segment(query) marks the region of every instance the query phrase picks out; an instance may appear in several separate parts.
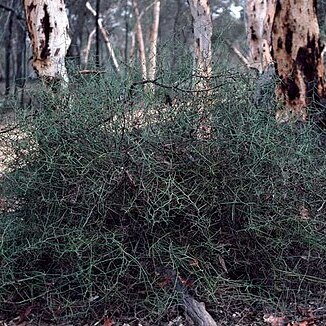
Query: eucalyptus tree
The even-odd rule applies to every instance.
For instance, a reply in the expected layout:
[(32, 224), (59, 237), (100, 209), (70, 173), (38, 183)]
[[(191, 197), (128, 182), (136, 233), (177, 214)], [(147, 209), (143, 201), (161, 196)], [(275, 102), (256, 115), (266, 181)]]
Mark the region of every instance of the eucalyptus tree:
[(210, 6), (208, 0), (189, 0), (190, 9), (193, 20), (193, 37), (194, 73), (197, 76), (196, 81), (196, 86), (198, 89), (207, 87), (210, 76), (211, 78), (212, 66), (212, 51), (211, 40), (213, 29), (211, 11)]
[(247, 0), (248, 31), (248, 38), (253, 60), (258, 64), (258, 69), (262, 74), (272, 62), (274, 65), (276, 74), (280, 80), (276, 90), (278, 99), (284, 104), (284, 108), (277, 112), (277, 120), (282, 121), (288, 121), (292, 119), (307, 120), (307, 108), (313, 101), (319, 102), (325, 95), (323, 52), (324, 46), (321, 41), (317, 15), (317, 2), (313, 0)]
[(63, 85), (68, 82), (68, 76), (65, 64), (65, 58), (71, 42), (69, 34), (69, 24), (65, 4), (63, 0), (24, 0), (24, 4), (27, 27), (32, 44), (33, 54), (33, 67), (39, 77), (47, 83), (57, 80)]
[(317, 1), (311, 0), (278, 0), (275, 6), (275, 14), (271, 31), (271, 49), (276, 66), (276, 71), (281, 81), (277, 90), (278, 96), (282, 99), (285, 104), (286, 109), (280, 113), (280, 119), (288, 120), (292, 116), (301, 120), (306, 120), (307, 116), (307, 107), (313, 99), (318, 101), (325, 96), (324, 68), (323, 57), (323, 50), (324, 46), (321, 41), (317, 16)]

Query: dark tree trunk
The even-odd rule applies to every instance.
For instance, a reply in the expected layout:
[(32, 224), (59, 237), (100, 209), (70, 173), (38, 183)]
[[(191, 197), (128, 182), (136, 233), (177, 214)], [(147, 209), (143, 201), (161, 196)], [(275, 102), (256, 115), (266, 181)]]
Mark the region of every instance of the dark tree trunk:
[(15, 83), (15, 94), (20, 100), (20, 104), (23, 108), (24, 104), (24, 89), (26, 78), (26, 34), (27, 36), (25, 25), (18, 21), (16, 21), (16, 31), (17, 35), (16, 42), (16, 60)]
[(26, 76), (26, 30), (25, 25), (18, 21), (16, 21), (16, 30), (17, 34), (16, 47), (16, 65), (15, 82), (15, 86), (20, 88), (24, 87)]
[(129, 15), (129, 7), (128, 0), (126, 0), (125, 5), (125, 46), (124, 53), (125, 61), (128, 66), (129, 63), (129, 32), (130, 28)]
[[(72, 58), (74, 63), (78, 66), (82, 65), (81, 64), (81, 50), (83, 35), (83, 30), (85, 21), (86, 5), (87, 0), (80, 0), (79, 2), (78, 0), (77, 8), (75, 8), (75, 13), (73, 10), (73, 13), (77, 16), (76, 23), (72, 26), (73, 30), (71, 45), (69, 49), (68, 50), (67, 57), (68, 57)], [(71, 10), (76, 6), (72, 6)]]
[(98, 21), (99, 23), (100, 11), (100, 0), (97, 0), (96, 3), (96, 66), (99, 67), (100, 65), (100, 27)]
[(12, 36), (13, 16), (13, 12), (10, 12), (8, 18), (7, 23), (5, 27), (5, 95), (7, 95), (10, 93), (11, 83), (11, 73), (12, 53)]

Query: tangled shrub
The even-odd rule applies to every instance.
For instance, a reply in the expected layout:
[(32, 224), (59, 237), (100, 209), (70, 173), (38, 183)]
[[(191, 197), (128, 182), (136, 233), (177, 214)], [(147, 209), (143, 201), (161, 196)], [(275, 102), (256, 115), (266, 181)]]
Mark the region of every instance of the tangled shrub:
[[(44, 307), (49, 317), (86, 318), (107, 315), (135, 314), (140, 318), (146, 316), (159, 324), (169, 307), (178, 304), (181, 293), (169, 277), (172, 271), (185, 283), (190, 293), (207, 303), (214, 314), (214, 303), (246, 293), (249, 301), (258, 298), (268, 300), (299, 291), (319, 289), (325, 280), (324, 206), (325, 172), (325, 149), (318, 146), (318, 131), (308, 124), (300, 127), (276, 124), (272, 113), (263, 107), (255, 108), (250, 99), (250, 82), (240, 74), (230, 83), (227, 75), (218, 77), (220, 86), (209, 96), (176, 95), (176, 103), (172, 106), (163, 104), (164, 91), (158, 90), (157, 95), (135, 92), (132, 99), (122, 99), (120, 82), (104, 77), (88, 77), (75, 83), (69, 90), (69, 99), (66, 94), (42, 97), (42, 108), (29, 123), (23, 124), (24, 146), (19, 140), (13, 143), (18, 158), (11, 167), (2, 185), (6, 197), (18, 199), (21, 207), (4, 215), (0, 221), (2, 244), (0, 299), (7, 311), (12, 311), (14, 306), (31, 302)], [(211, 125), (207, 137), (197, 136), (202, 123)]]

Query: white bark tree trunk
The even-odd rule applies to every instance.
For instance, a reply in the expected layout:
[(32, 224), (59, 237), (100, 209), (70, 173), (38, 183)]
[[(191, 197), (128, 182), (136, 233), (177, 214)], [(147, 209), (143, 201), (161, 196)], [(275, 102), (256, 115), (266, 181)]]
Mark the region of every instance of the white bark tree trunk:
[(86, 48), (81, 52), (84, 54), (83, 63), (85, 68), (86, 68), (88, 64), (89, 56), (90, 52), (94, 37), (96, 33), (96, 29), (94, 28), (89, 35), (88, 38)]
[(68, 78), (65, 62), (65, 57), (71, 41), (68, 32), (69, 28), (69, 24), (67, 15), (65, 5), (63, 0), (24, 0), (24, 4), (28, 31), (31, 39), (33, 51), (33, 67), (40, 78), (48, 82), (55, 80), (60, 80), (67, 84)]
[(159, 26), (160, 6), (160, 2), (159, 0), (155, 0), (153, 8), (153, 21), (150, 34), (150, 42), (149, 57), (148, 78), (150, 80), (154, 80), (156, 75), (157, 59), (157, 55), (158, 33)]
[(137, 34), (133, 31), (131, 31), (131, 36), (130, 47), (128, 55), (129, 62), (131, 59), (133, 62), (134, 58), (136, 45), (136, 38), (135, 34)]
[(212, 27), (212, 23), (211, 12), (208, 0), (188, 0), (190, 7), (193, 20), (194, 46), (193, 44), (194, 58), (194, 74), (199, 77), (195, 78), (197, 89), (202, 89), (207, 87), (209, 83), (209, 79), (211, 75), (212, 67), (212, 52), (211, 47)]
[(147, 79), (147, 66), (146, 57), (145, 46), (142, 28), (141, 23), (141, 19), (139, 11), (138, 4), (136, 0), (133, 0), (134, 14), (135, 12), (136, 22), (136, 37), (138, 45), (139, 56), (141, 67), (142, 79), (145, 80)]
[(273, 62), (270, 49), (271, 43), (271, 33), (275, 10), (275, 0), (247, 0), (246, 6), (247, 20), (247, 31), (250, 56), (250, 67), (258, 70), (260, 74), (266, 71), (267, 67)]

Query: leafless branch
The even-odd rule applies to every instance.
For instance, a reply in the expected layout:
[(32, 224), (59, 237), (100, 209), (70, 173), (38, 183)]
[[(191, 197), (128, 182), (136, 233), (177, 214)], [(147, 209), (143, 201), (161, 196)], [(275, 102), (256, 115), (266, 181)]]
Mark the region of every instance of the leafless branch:
[(107, 72), (105, 71), (93, 70), (83, 69), (85, 70), (81, 70), (80, 69), (79, 74), (87, 75), (88, 74), (103, 74)]
[(152, 84), (166, 89), (170, 89), (185, 93), (194, 93), (192, 94), (209, 92), (223, 86), (227, 84), (227, 82), (223, 81), (223, 83), (215, 85), (212, 87), (207, 88), (203, 89), (188, 89), (182, 88), (177, 85), (171, 85), (165, 84), (158, 82), (158, 77), (157, 79), (151, 80), (147, 80), (139, 81), (135, 82), (131, 85), (130, 90), (131, 91), (138, 85)]
[(103, 25), (103, 19), (101, 18), (97, 19), (96, 12), (92, 7), (89, 1), (86, 2), (86, 7), (91, 13), (97, 21), (97, 23), (101, 32), (102, 36), (104, 40), (108, 51), (112, 61), (114, 69), (118, 73), (120, 72), (120, 68), (117, 60), (115, 54), (114, 50), (110, 41), (108, 32), (106, 30)]
[(240, 60), (246, 67), (250, 69), (251, 67), (249, 61), (242, 53), (238, 48), (238, 47), (228, 40), (226, 40), (226, 44), (230, 47)]

